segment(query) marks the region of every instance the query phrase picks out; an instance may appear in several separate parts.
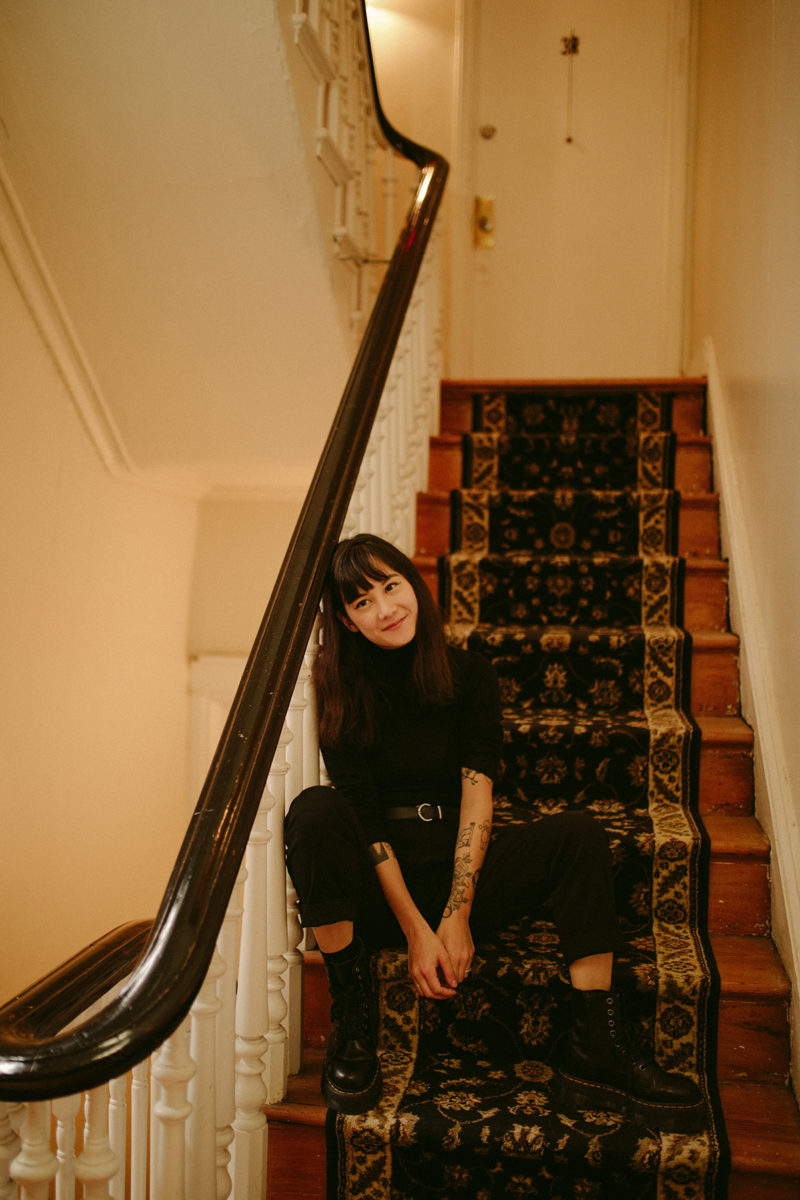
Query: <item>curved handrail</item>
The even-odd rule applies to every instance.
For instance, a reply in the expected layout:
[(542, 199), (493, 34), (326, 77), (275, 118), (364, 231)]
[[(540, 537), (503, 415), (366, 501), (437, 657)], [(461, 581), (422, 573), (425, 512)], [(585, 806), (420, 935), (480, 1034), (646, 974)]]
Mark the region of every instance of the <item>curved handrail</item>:
[[(129, 975), (118, 996), (84, 1022), (55, 1035), (51, 1033), (58, 1004), (48, 993), (66, 978), (74, 982), (75, 958), (0, 1010), (0, 1101), (47, 1099), (83, 1091), (122, 1074), (156, 1049), (181, 1023), (203, 983), (258, 808), (314, 622), (325, 573), (341, 529), (449, 170), (445, 158), (399, 134), (385, 117), (379, 98), (363, 0), (361, 11), (376, 116), (386, 141), (421, 169), (418, 185), (372, 312), (312, 482), (156, 918), (132, 972), (129, 953), (114, 972), (102, 958), (95, 962), (91, 946), (85, 953), (84, 996), (96, 996)], [(48, 1009), (46, 1021), (31, 1010), (34, 997)], [(72, 999), (62, 1013), (64, 1025), (74, 1016)], [(102, 966), (102, 987), (92, 973)]]

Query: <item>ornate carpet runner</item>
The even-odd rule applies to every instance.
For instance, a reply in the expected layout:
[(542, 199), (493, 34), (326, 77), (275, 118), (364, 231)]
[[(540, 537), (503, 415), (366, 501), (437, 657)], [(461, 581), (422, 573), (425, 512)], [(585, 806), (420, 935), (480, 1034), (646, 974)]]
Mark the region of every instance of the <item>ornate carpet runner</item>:
[(618, 904), (628, 943), (616, 966), (636, 1032), (664, 1066), (698, 1078), (708, 1100), (708, 1128), (694, 1135), (667, 1134), (601, 1111), (559, 1111), (551, 1097), (552, 1055), (565, 1027), (568, 976), (549, 921), (525, 922), (478, 951), (470, 980), (448, 1004), (419, 1001), (407, 981), (404, 953), (384, 952), (375, 965), (379, 985), (384, 1099), (363, 1117), (328, 1118), (330, 1200), (485, 1200), (502, 1197), (691, 1200), (724, 1194), (724, 1137), (713, 1071), (718, 982), (704, 929), (708, 849), (695, 812), (697, 733), (684, 711), (690, 646), (681, 628), (681, 562), (676, 556), (677, 498), (671, 489), (673, 449), (669, 396), (654, 393), (548, 396), (538, 391), (475, 395), (474, 432), (466, 437), (464, 489), (453, 498), (453, 553), (441, 563), (453, 638), (491, 658), (499, 672), (505, 707), (504, 764), (497, 791), (496, 823), (520, 823), (551, 812), (585, 808), (604, 824), (612, 843)]

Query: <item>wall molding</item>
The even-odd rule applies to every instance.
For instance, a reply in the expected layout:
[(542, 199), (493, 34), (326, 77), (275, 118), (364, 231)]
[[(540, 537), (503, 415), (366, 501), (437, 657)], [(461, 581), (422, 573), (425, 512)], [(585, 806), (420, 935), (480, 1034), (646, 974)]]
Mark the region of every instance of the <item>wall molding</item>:
[(111, 474), (133, 473), (135, 468), (86, 356), (37, 243), (4, 163), (0, 159), (0, 246), (33, 320), (67, 390), (69, 396), (100, 459)]
[(196, 501), (207, 489), (198, 478), (184, 475), (180, 478), (143, 470), (135, 464), (126, 446), (49, 270), (4, 162), (0, 159), (0, 248), (45, 348), (49, 355), (92, 447), (103, 466), (112, 478), (139, 487)]
[[(743, 502), (728, 416), (730, 404), (711, 337), (705, 337), (703, 348), (708, 384), (709, 430), (713, 438), (715, 475), (720, 498), (722, 549), (730, 564), (731, 626), (741, 637), (742, 710), (755, 732), (756, 801), (770, 837), (773, 868), (773, 935), (786, 967), (793, 980), (795, 997), (800, 980), (800, 838), (795, 799), (786, 759), (781, 717), (774, 688), (758, 581), (750, 549), (749, 525)], [(781, 898), (775, 895), (776, 874)]]

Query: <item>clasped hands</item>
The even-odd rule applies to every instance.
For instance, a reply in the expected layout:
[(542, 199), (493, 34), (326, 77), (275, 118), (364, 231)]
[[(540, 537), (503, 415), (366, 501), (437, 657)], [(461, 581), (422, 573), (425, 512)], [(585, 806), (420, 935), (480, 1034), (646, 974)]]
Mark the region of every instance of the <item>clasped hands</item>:
[(474, 944), (469, 924), (468, 914), (459, 911), (441, 919), (436, 932), (426, 923), (408, 938), (408, 966), (409, 974), (419, 994), (431, 999), (440, 1000), (452, 998), (458, 986), (469, 973), (474, 953)]

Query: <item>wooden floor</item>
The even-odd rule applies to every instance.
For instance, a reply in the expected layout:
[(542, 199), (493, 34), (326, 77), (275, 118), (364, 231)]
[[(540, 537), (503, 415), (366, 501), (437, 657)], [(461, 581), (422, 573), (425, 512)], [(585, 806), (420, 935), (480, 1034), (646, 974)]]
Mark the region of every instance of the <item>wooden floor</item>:
[[(789, 982), (770, 938), (769, 843), (754, 816), (752, 732), (741, 718), (739, 699), (739, 642), (728, 626), (727, 564), (720, 559), (718, 496), (713, 492), (712, 444), (702, 431), (703, 399), (700, 389), (687, 384), (686, 397), (673, 407), (673, 427), (678, 437), (675, 484), (681, 491), (679, 547), (687, 557), (684, 623), (693, 636), (691, 708), (701, 732), (699, 808), (711, 841), (709, 926), (721, 981), (718, 1074), (732, 1158), (728, 1200), (800, 1200), (800, 1116), (789, 1082)], [(306, 969), (306, 1069), (292, 1084), (286, 1102), (269, 1108), (269, 1197), (273, 1200), (318, 1200), (325, 1195), (324, 1110), (319, 1092), (319, 1066), (327, 1028), (327, 989), (320, 961), (313, 955)], [(449, 493), (461, 484), (461, 434), (470, 428), (471, 410), (467, 385), (443, 386), (441, 434), (431, 440), (429, 491), (418, 498), (416, 562), (435, 594), (438, 585), (436, 559), (450, 547)]]

